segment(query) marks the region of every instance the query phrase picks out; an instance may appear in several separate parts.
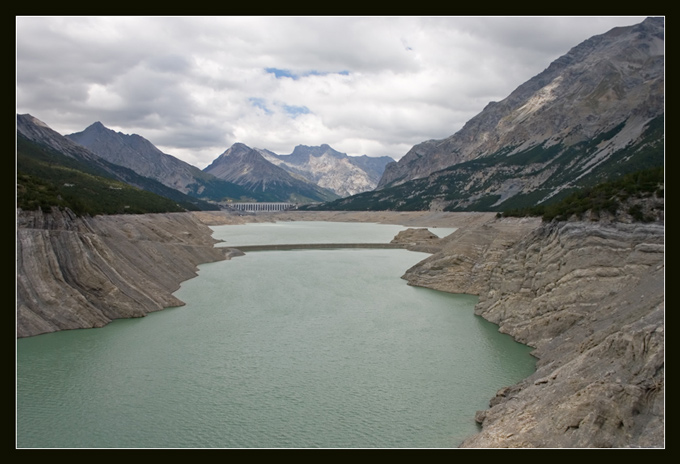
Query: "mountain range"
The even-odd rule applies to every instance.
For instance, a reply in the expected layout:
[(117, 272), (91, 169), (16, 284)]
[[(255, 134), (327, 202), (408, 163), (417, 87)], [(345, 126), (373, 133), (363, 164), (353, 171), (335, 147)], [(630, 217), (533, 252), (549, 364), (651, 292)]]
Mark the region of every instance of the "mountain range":
[(81, 132), (65, 135), (66, 138), (86, 148), (98, 156), (112, 163), (129, 168), (141, 175), (159, 181), (164, 185), (190, 196), (216, 202), (226, 198), (238, 199), (269, 200), (266, 196), (261, 196), (233, 183), (225, 182), (203, 172), (198, 168), (175, 157), (164, 153), (146, 139), (136, 134), (127, 135), (107, 128), (100, 122), (95, 122)]
[(397, 162), (388, 164), (376, 190), (342, 199), (322, 206), (327, 209), (386, 210), (440, 210), (457, 211), (474, 210), (499, 211), (554, 201), (577, 189), (621, 176), (631, 171), (664, 165), (664, 63), (664, 17), (651, 17), (636, 25), (616, 28), (586, 40), (552, 63), (541, 73), (521, 85), (502, 101), (490, 103), (456, 133), (444, 139), (426, 141), (416, 145)]
[(82, 132), (61, 136), (31, 115), (17, 115), (17, 134), (51, 148), (120, 180), (194, 208), (212, 208), (230, 201), (288, 201), (298, 203), (320, 203), (320, 209), (369, 210), (504, 211), (554, 202), (579, 189), (619, 178), (630, 172), (664, 165), (665, 109), (665, 70), (664, 17), (651, 17), (636, 25), (616, 28), (582, 42), (518, 88), (502, 101), (492, 102), (454, 134), (444, 139), (426, 141), (416, 145), (397, 162), (388, 157), (348, 156), (324, 144), (317, 147), (298, 145), (290, 155), (282, 155), (236, 142), (202, 170), (163, 152), (141, 136), (117, 133), (97, 121)]
[(336, 194), (315, 184), (299, 176), (295, 176), (286, 170), (266, 160), (259, 151), (237, 142), (214, 160), (204, 171), (218, 178), (241, 185), (251, 191), (272, 195), (270, 201), (289, 201), (299, 203), (307, 203), (311, 201), (323, 201), (338, 198)]
[[(57, 198), (79, 196), (78, 203), (84, 198), (89, 202), (95, 201), (94, 189), (99, 190), (101, 195), (99, 203), (120, 201), (132, 208), (130, 212), (155, 212), (191, 210), (209, 210), (219, 209), (215, 205), (185, 194), (158, 181), (141, 175), (129, 168), (108, 161), (53, 130), (43, 122), (28, 114), (17, 115), (17, 194), (19, 201), (23, 195), (41, 196), (45, 189), (52, 190)], [(29, 176), (31, 185), (40, 185), (29, 192), (22, 190), (26, 186), (19, 181), (19, 175)], [(96, 205), (93, 212), (109, 212), (110, 208), (99, 209), (101, 205)], [(138, 191), (123, 191), (122, 186), (129, 186)], [(72, 182), (77, 177), (84, 185), (76, 185)], [(23, 182), (29, 180), (23, 177)]]
[(395, 161), (391, 157), (350, 156), (335, 150), (326, 144), (319, 146), (312, 146), (298, 145), (290, 155), (279, 155), (267, 150), (259, 150), (263, 157), (272, 163), (292, 173), (300, 176), (322, 187), (330, 190), (340, 197), (344, 197), (375, 189), (378, 184), (387, 164)]
[(292, 155), (280, 155), (268, 150), (251, 148), (237, 142), (216, 158), (209, 166), (202, 170), (161, 151), (145, 138), (135, 134), (130, 135), (108, 129), (100, 122), (96, 122), (81, 132), (65, 135), (68, 139), (79, 144), (112, 163), (127, 167), (142, 175), (155, 179), (167, 186), (192, 196), (210, 201), (220, 202), (226, 200), (285, 201), (300, 203), (328, 201), (375, 188), (386, 165), (394, 159), (388, 157), (372, 158), (366, 156), (352, 157), (334, 150), (327, 145), (316, 147), (297, 146)]

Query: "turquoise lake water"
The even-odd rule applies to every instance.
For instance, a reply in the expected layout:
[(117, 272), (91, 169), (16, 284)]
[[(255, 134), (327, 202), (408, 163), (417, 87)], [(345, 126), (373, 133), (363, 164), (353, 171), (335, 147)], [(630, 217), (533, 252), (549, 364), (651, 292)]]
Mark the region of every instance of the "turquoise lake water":
[[(17, 340), (17, 447), (50, 448), (455, 448), (466, 437), (476, 432), (475, 411), (485, 409), (496, 391), (533, 373), (535, 364), (528, 348), (497, 332), (497, 327), (472, 314), (476, 296), (450, 294), (409, 286), (399, 277), (410, 267), (429, 255), (401, 250), (340, 250), (258, 251), (234, 259), (200, 266), (199, 276), (183, 283), (176, 296), (186, 303), (184, 307), (170, 308), (140, 319), (118, 320), (101, 329), (74, 330)], [(215, 237), (226, 238), (231, 227), (236, 239), (308, 241), (305, 224), (283, 223), (273, 226), (216, 226)], [(390, 239), (402, 228), (361, 223), (356, 242)], [(333, 243), (358, 224), (317, 223), (314, 227), (326, 228), (326, 241)]]

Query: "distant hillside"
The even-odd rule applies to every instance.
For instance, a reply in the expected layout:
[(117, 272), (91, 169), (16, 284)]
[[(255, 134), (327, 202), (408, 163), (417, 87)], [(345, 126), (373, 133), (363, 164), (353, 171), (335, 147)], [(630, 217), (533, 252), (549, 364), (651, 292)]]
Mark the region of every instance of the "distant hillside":
[(387, 166), (376, 191), (357, 195), (325, 205), (330, 209), (363, 210), (388, 210), (502, 211), (556, 201), (574, 191), (642, 169), (664, 165), (664, 73), (664, 18), (647, 18), (638, 25), (617, 28), (586, 40), (555, 61), (544, 71), (520, 86), (501, 102), (492, 102), (455, 134), (445, 139), (427, 141), (415, 146), (400, 160)]
[(154, 180), (139, 175), (127, 168), (110, 163), (60, 135), (43, 123), (30, 115), (17, 115), (17, 207), (27, 210), (39, 208), (45, 209), (52, 206), (67, 207), (79, 214), (98, 214), (168, 212), (190, 210), (216, 210), (216, 206), (185, 195)]
[(236, 184), (266, 200), (275, 202), (286, 201), (301, 203), (319, 202), (331, 200), (339, 197), (334, 192), (323, 188), (299, 175), (295, 175), (267, 160), (260, 151), (251, 148), (241, 143), (236, 143), (214, 160), (204, 171), (216, 177)]
[(81, 132), (65, 135), (68, 139), (85, 147), (97, 155), (112, 163), (129, 168), (143, 176), (154, 179), (169, 187), (191, 196), (205, 200), (217, 202), (229, 200), (239, 200), (252, 201), (256, 200), (267, 201), (267, 197), (246, 189), (233, 183), (215, 177), (171, 155), (165, 154), (146, 139), (136, 134), (128, 135), (109, 129), (97, 121)]

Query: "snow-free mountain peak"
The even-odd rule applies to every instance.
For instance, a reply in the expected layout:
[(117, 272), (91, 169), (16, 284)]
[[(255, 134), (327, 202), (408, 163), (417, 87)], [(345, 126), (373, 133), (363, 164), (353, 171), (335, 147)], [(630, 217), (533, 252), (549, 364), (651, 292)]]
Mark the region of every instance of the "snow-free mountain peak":
[(387, 166), (376, 191), (355, 198), (341, 200), (332, 207), (353, 210), (353, 204), (362, 209), (441, 209), (451, 211), (498, 211), (531, 206), (556, 199), (575, 189), (609, 180), (636, 170), (664, 165), (664, 103), (665, 99), (664, 18), (654, 17), (629, 27), (619, 27), (586, 40), (552, 63), (542, 72), (521, 85), (502, 101), (490, 103), (456, 133), (442, 140), (429, 140), (416, 145), (398, 161)]
[(290, 155), (279, 155), (267, 150), (258, 150), (267, 160), (296, 175), (311, 181), (324, 188), (331, 190), (341, 197), (344, 197), (375, 189), (386, 165), (394, 160), (389, 157), (350, 156), (334, 149), (327, 144), (316, 146), (297, 145)]
[(261, 150), (257, 150), (240, 143), (236, 143), (216, 158), (204, 171), (218, 178), (232, 182), (258, 194), (268, 196), (271, 201), (312, 202), (318, 202), (338, 198), (336, 194), (306, 179), (294, 175), (268, 160)]
[(97, 155), (115, 164), (129, 168), (139, 174), (156, 180), (171, 188), (195, 197), (216, 202), (223, 201), (227, 199), (263, 199), (253, 195), (245, 189), (235, 184), (219, 179), (203, 172), (198, 168), (171, 155), (164, 153), (145, 138), (136, 134), (129, 135), (106, 128), (101, 122), (95, 122), (81, 132), (67, 135), (66, 138), (88, 149)]

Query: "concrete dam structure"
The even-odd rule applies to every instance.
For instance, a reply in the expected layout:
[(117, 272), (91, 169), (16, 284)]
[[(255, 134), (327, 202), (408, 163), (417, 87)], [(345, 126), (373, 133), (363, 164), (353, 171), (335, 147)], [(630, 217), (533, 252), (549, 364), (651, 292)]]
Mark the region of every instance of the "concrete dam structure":
[(227, 247), (232, 249), (236, 249), (245, 253), (247, 252), (260, 251), (285, 250), (310, 249), (336, 249), (353, 248), (357, 249), (361, 248), (366, 249), (405, 249), (407, 244), (397, 243), (320, 243), (318, 244), (282, 244), (260, 245), (234, 246)]
[(287, 202), (240, 202), (238, 203), (228, 203), (229, 207), (239, 211), (264, 212), (285, 211), (296, 207), (296, 204)]

